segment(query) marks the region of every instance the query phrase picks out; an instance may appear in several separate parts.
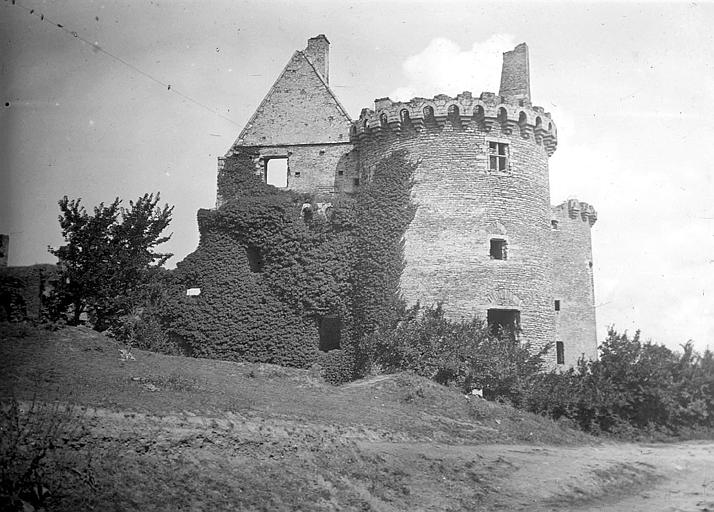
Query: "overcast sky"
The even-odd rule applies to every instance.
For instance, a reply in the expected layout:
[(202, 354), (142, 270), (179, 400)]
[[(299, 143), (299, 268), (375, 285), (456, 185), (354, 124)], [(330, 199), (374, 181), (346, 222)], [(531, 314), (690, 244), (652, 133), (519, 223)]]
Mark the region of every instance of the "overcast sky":
[(170, 267), (194, 250), (198, 241), (196, 211), (215, 204), (216, 158), (225, 153), (295, 50), (305, 48), (307, 39), (323, 32), (331, 42), (330, 83), (353, 119), (377, 97), (401, 98), (498, 90), (501, 54), (523, 41), (530, 47), (532, 101), (552, 112), (559, 132), (559, 147), (550, 160), (552, 204), (574, 197), (594, 205), (600, 216), (593, 233), (598, 328), (601, 340), (609, 323), (621, 330), (641, 328), (645, 337), (675, 347), (692, 337), (697, 348), (714, 347), (714, 181), (714, 3), (550, 3), (418, 2), (124, 1), (50, 1), (18, 0), (0, 2), (2, 108), (0, 112), (0, 233), (10, 233), (10, 265), (52, 262), (46, 246), (61, 244), (57, 202), (64, 194), (90, 205), (159, 190), (164, 201), (175, 205)]

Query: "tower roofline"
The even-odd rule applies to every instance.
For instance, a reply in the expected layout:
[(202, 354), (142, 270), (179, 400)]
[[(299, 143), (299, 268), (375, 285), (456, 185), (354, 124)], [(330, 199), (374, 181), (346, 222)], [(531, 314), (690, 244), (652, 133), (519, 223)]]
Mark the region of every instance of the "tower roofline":
[(549, 113), (541, 107), (531, 105), (527, 100), (485, 92), (478, 97), (473, 97), (472, 93), (465, 91), (454, 98), (446, 95), (438, 95), (431, 99), (423, 98), (414, 98), (408, 102), (394, 102), (388, 98), (376, 99), (374, 110), (366, 108), (362, 110), (358, 120), (353, 122), (350, 137), (354, 142), (389, 131), (400, 132), (410, 127), (421, 131), (426, 126), (444, 126), (447, 120), (456, 121), (465, 128), (470, 126), (487, 131), (500, 124), (503, 134), (518, 133), (524, 138), (533, 138), (538, 145), (543, 145), (550, 157), (557, 147), (557, 129)]

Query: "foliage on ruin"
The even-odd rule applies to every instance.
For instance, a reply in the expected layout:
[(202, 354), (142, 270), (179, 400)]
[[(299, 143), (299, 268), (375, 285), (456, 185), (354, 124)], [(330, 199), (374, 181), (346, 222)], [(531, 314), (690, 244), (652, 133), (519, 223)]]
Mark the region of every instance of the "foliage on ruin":
[(162, 265), (172, 255), (156, 252), (156, 247), (169, 240), (163, 233), (170, 223), (173, 207), (159, 205), (160, 195), (144, 194), (126, 207), (121, 206), (122, 201), (118, 198), (108, 205), (101, 203), (89, 214), (79, 199), (71, 200), (66, 196), (58, 202), (61, 212), (59, 220), (65, 244), (57, 248), (49, 248), (50, 252), (58, 258), (59, 274), (52, 296), (52, 311), (55, 315), (68, 314), (70, 323), (77, 324), (83, 311), (88, 314), (95, 329), (103, 331), (144, 301), (142, 289), (148, 281), (153, 269)]
[(489, 328), (482, 319), (474, 318), (463, 321), (452, 321), (446, 318), (441, 303), (435, 306), (423, 307), (418, 304), (402, 311), (395, 324), (377, 329), (371, 337), (375, 363), (384, 372), (410, 371), (445, 385), (457, 387), (467, 394), (476, 389), (482, 390), (484, 398), (519, 404), (530, 379), (543, 369), (545, 356), (550, 347), (534, 352), (528, 344), (520, 343), (511, 333), (498, 333)]
[[(269, 186), (256, 174), (251, 154), (233, 156), (227, 163), (228, 171), (219, 174), (219, 191), (226, 200), (217, 210), (199, 210), (198, 220), (201, 237), (198, 249), (178, 265), (174, 273), (170, 304), (164, 310), (163, 319), (171, 335), (192, 355), (305, 367), (319, 362), (332, 382), (348, 380), (368, 367), (365, 351), (361, 349), (364, 336), (387, 318), (399, 303), (398, 283), (404, 266), (402, 244), (404, 233), (414, 214), (414, 206), (409, 202), (414, 166), (400, 153), (384, 160), (375, 173), (375, 178), (352, 197), (334, 205), (329, 217), (317, 214), (303, 216), (303, 207), (314, 202), (311, 196)], [(342, 324), (339, 354), (326, 356), (319, 353), (319, 328), (322, 318), (338, 317)], [(188, 288), (200, 288), (200, 296), (185, 296)]]
[(601, 357), (596, 361), (581, 360), (576, 367), (564, 372), (555, 372), (534, 376), (524, 405), (531, 411), (557, 418), (566, 418), (585, 430), (595, 433), (609, 433), (629, 436), (644, 432), (678, 433), (691, 428), (714, 428), (714, 354), (708, 349), (701, 355), (695, 352), (690, 341), (684, 344), (680, 353), (661, 345), (641, 341), (639, 331), (630, 337), (626, 332), (621, 334), (610, 328), (606, 339), (600, 347)]
[[(353, 304), (356, 335), (361, 340), (379, 328), (393, 324), (403, 306), (400, 290), (400, 279), (405, 267), (404, 252), (404, 236), (416, 212), (416, 206), (410, 198), (417, 164), (409, 161), (405, 152), (394, 152), (380, 161), (374, 170), (373, 177), (359, 192), (352, 206), (351, 215), (354, 226), (353, 231), (355, 282)], [(362, 349), (359, 354), (359, 366), (369, 364), (370, 355)]]

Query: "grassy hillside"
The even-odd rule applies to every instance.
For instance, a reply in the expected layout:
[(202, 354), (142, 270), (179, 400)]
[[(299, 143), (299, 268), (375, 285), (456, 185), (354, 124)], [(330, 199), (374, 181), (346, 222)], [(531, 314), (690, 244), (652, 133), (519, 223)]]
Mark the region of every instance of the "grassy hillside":
[[(43, 461), (50, 509), (158, 509), (169, 510), (214, 509), (247, 510), (497, 510), (500, 504), (510, 510), (533, 506), (532, 496), (502, 489), (503, 482), (518, 469), (511, 459), (502, 457), (503, 445), (514, 445), (513, 452), (528, 444), (534, 451), (545, 445), (573, 446), (596, 443), (592, 438), (540, 417), (463, 395), (421, 378), (408, 375), (380, 376), (336, 388), (323, 382), (315, 372), (272, 366), (166, 356), (134, 350), (134, 359), (122, 360), (118, 343), (86, 328), (68, 328), (53, 332), (5, 323), (0, 329), (0, 397), (6, 403), (15, 396), (25, 410), (36, 404), (33, 414), (19, 413), (27, 432), (43, 431), (41, 424), (27, 419), (53, 417), (62, 419), (57, 437), (61, 440)], [(645, 474), (635, 468), (620, 468), (626, 483), (640, 481)], [(74, 404), (69, 410), (48, 403)]]

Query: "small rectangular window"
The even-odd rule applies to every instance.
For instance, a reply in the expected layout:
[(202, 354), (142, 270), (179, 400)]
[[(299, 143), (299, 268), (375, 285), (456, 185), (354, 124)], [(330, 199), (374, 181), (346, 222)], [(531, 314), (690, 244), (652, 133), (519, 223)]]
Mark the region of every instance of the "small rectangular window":
[(556, 220), (551, 220), (551, 227), (553, 230), (557, 230), (558, 228), (558, 221)]
[(280, 188), (286, 188), (288, 184), (288, 158), (271, 158), (265, 162), (265, 179), (267, 184)]
[(294, 175), (295, 178), (300, 177), (301, 173), (299, 172), (295, 172)]
[(343, 176), (344, 175), (344, 171), (343, 170), (339, 170), (338, 173), (339, 176)]
[(508, 170), (508, 144), (499, 142), (490, 141), (488, 150), (489, 156), (489, 171), (497, 171), (504, 172)]
[(561, 365), (564, 364), (564, 343), (561, 341), (557, 341), (556, 344), (556, 359), (557, 364)]
[(560, 305), (560, 300), (556, 300), (555, 299), (554, 304), (555, 311), (560, 311), (561, 303)]
[(354, 186), (359, 186), (360, 184), (360, 179), (358, 178), (354, 178), (353, 181)]
[(503, 260), (507, 260), (507, 244), (506, 240), (494, 238), (490, 240), (490, 255), (491, 259)]

